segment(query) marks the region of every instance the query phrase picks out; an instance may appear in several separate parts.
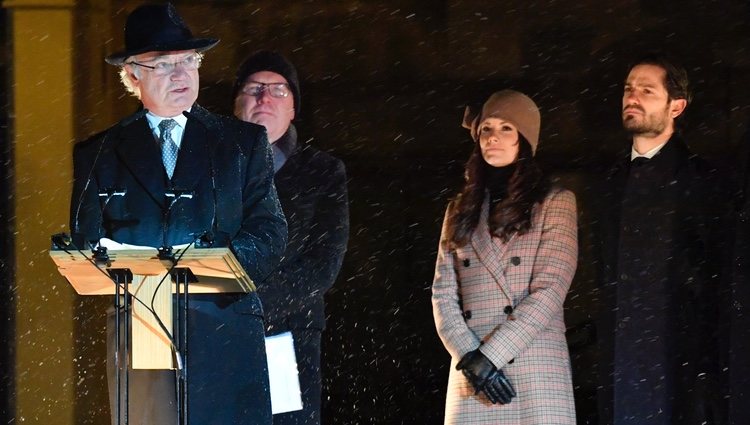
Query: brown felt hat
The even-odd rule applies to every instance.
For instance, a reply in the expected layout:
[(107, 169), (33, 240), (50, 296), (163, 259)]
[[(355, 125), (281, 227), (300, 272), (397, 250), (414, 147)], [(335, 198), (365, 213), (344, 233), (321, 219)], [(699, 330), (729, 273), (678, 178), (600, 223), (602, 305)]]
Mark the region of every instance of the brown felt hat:
[(540, 124), (541, 119), (539, 110), (534, 101), (522, 93), (512, 90), (502, 90), (492, 94), (484, 104), (480, 113), (467, 105), (462, 125), (470, 130), (473, 140), (478, 141), (477, 128), (484, 119), (490, 117), (499, 118), (509, 122), (515, 126), (520, 134), (527, 140), (532, 149), (532, 153), (535, 153), (539, 142)]

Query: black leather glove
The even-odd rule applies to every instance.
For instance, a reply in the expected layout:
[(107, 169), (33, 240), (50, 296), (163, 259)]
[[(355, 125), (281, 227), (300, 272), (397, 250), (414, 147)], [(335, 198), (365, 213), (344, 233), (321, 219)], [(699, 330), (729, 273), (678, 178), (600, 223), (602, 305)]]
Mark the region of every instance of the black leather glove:
[(490, 381), (485, 385), (484, 392), (493, 404), (508, 404), (515, 395), (516, 397), (516, 393), (512, 385), (501, 369), (498, 369), (492, 376)]
[(482, 391), (493, 404), (508, 404), (516, 394), (510, 382), (501, 370), (498, 370), (490, 360), (482, 353), (478, 349), (466, 354), (459, 362), (456, 366), (456, 370), (461, 370), (464, 375), (469, 381), (475, 389), (475, 395)]

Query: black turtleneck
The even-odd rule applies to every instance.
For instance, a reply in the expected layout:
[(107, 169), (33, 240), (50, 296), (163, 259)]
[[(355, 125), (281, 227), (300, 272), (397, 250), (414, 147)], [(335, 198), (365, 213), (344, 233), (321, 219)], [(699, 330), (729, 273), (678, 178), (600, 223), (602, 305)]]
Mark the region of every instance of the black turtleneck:
[(495, 167), (485, 163), (485, 177), (486, 187), (490, 196), (490, 206), (491, 208), (501, 201), (506, 198), (507, 194), (509, 181), (517, 167), (517, 161), (506, 166), (499, 167)]

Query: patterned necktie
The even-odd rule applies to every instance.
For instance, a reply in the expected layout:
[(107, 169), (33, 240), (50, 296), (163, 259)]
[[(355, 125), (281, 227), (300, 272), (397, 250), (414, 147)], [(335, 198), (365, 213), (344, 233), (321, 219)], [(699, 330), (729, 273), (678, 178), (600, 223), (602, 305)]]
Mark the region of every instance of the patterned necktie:
[(171, 119), (166, 119), (159, 122), (160, 136), (159, 142), (160, 141), (162, 153), (162, 158), (167, 174), (170, 179), (172, 178), (177, 159), (178, 147), (172, 138), (171, 131), (177, 124), (175, 120)]

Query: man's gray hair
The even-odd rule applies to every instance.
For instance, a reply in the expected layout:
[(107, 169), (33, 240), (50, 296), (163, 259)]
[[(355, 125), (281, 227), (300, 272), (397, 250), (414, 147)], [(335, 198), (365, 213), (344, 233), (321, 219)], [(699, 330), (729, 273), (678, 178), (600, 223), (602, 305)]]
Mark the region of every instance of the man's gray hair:
[(140, 78), (140, 71), (137, 66), (131, 65), (129, 63), (132, 59), (132, 57), (126, 59), (123, 64), (120, 68), (119, 73), (120, 79), (126, 90), (131, 94), (140, 99), (140, 92), (139, 88), (135, 85), (131, 75), (133, 75), (137, 78)]
[[(120, 79), (126, 90), (131, 94), (140, 99), (141, 97), (139, 88), (134, 83), (132, 76), (141, 79), (139, 66), (130, 64), (136, 59), (132, 56), (125, 59), (119, 71)], [(202, 60), (204, 56), (201, 52), (195, 52), (199, 60)]]

